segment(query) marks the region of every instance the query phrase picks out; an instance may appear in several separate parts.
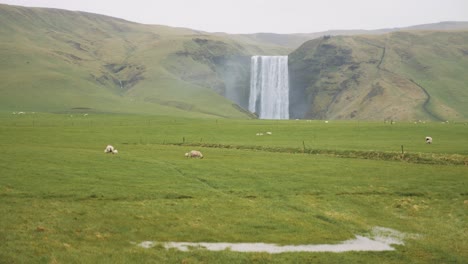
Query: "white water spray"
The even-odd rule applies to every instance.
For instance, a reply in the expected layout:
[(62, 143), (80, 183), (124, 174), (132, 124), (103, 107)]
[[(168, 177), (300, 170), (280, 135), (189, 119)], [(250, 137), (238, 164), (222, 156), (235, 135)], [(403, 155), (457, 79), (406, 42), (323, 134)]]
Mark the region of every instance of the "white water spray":
[(260, 119), (289, 119), (289, 86), (288, 63), (288, 56), (252, 56), (251, 61), (251, 79), (250, 86), (249, 111), (257, 114)]

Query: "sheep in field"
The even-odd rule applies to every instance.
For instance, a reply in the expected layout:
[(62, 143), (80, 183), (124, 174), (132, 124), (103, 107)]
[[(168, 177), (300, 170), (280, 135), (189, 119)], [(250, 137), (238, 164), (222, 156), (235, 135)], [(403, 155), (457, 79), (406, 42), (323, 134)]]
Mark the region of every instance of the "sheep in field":
[(432, 137), (427, 136), (425, 139), (425, 140), (427, 144), (431, 144), (432, 142)]
[(104, 151), (104, 153), (108, 153), (117, 154), (118, 152), (117, 148), (116, 150), (112, 145), (107, 145), (107, 146)]
[(199, 151), (195, 150), (193, 150), (187, 153), (185, 153), (185, 157), (195, 158), (199, 158), (201, 159), (203, 158), (203, 154)]

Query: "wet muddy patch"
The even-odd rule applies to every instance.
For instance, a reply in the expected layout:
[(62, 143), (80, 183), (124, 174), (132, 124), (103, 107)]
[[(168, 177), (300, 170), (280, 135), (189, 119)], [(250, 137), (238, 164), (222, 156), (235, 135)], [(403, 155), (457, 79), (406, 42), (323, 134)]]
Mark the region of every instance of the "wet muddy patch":
[(404, 245), (403, 239), (410, 237), (414, 237), (389, 228), (379, 227), (374, 227), (368, 235), (364, 236), (356, 235), (354, 239), (347, 240), (337, 244), (296, 245), (283, 245), (264, 243), (233, 243), (221, 242), (217, 243), (201, 242), (167, 242), (145, 241), (135, 245), (145, 248), (151, 248), (157, 246), (161, 246), (167, 249), (177, 249), (181, 251), (199, 250), (220, 251), (227, 250), (237, 252), (263, 252), (273, 254), (291, 252), (337, 252), (360, 251), (392, 251), (396, 249), (392, 245)]

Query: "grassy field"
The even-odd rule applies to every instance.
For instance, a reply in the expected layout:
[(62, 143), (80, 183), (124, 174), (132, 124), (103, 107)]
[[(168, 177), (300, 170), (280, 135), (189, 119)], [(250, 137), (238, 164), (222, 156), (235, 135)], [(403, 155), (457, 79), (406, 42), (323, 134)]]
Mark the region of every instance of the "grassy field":
[[(467, 211), (468, 207), (468, 125), (461, 123), (414, 123), (291, 121), (204, 119), (186, 119), (173, 117), (81, 114), (68, 115), (33, 113), (20, 114), (2, 113), (0, 117), (0, 263), (462, 263), (468, 261)], [(375, 226), (391, 228), (412, 236), (389, 252), (307, 253), (289, 253), (275, 254), (196, 250), (185, 252), (158, 247), (146, 249), (134, 245), (143, 241), (230, 242), (259, 242), (284, 244), (332, 244), (366, 234)], [(201, 150), (206, 157), (201, 160), (184, 158), (184, 153), (193, 148)], [(119, 155), (107, 155), (102, 152), (108, 143), (119, 149)], [(424, 136), (433, 136), (434, 142), (431, 146), (424, 143)], [(405, 159), (413, 154), (425, 159)], [(268, 131), (273, 135), (255, 136)]]

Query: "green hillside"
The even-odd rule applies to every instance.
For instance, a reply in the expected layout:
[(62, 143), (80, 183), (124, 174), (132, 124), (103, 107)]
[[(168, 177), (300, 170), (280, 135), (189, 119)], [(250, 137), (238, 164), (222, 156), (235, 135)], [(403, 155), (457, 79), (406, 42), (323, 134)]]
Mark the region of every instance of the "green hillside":
[(464, 74), (468, 66), (468, 31), (438, 32), (423, 31), (419, 32), (397, 32), (376, 36), (347, 36), (325, 37), (307, 42), (290, 55), (291, 99), (291, 113), (294, 118), (396, 120), (466, 120), (468, 116), (468, 75)]
[[(140, 24), (101, 15), (53, 9), (0, 5), (0, 111), (73, 112), (100, 112), (202, 117), (253, 118), (252, 114), (247, 112), (250, 87), (250, 56), (255, 55), (289, 55), (290, 85), (290, 114), (291, 118), (394, 120), (468, 120), (468, 78), (465, 73), (468, 65), (468, 31), (447, 31), (446, 29), (465, 29), (467, 22), (449, 22), (417, 26), (410, 29), (442, 29), (446, 31), (400, 31), (382, 34), (396, 29), (368, 31), (329, 31), (320, 33), (283, 35), (266, 33), (237, 35), (201, 32), (189, 29)], [(343, 36), (331, 36), (337, 34), (353, 34), (364, 32), (369, 35)]]
[[(168, 115), (215, 116), (238, 118), (245, 118), (250, 115), (225, 98), (226, 87), (222, 74), (222, 68), (216, 65), (226, 65), (231, 58), (239, 58), (270, 50), (274, 53), (284, 48), (277, 47), (262, 49), (262, 47), (249, 45), (187, 29), (139, 24), (106, 16), (53, 9), (33, 8), (0, 5), (0, 66), (2, 77), (0, 88), (0, 110), (9, 111), (43, 111), (48, 112), (89, 111), (138, 113)], [(207, 42), (210, 48), (203, 48)]]

